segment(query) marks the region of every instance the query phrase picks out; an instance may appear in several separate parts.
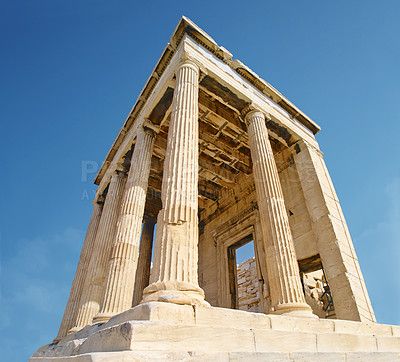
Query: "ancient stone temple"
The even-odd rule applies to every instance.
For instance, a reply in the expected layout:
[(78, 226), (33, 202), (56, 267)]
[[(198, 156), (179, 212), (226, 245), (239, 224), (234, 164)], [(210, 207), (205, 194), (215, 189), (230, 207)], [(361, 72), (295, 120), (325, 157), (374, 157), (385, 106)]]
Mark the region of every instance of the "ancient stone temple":
[[(352, 241), (335, 191), (315, 136), (320, 129), (310, 118), (188, 19), (183, 16), (113, 144), (95, 180), (98, 187), (91, 218), (59, 331), (54, 341), (38, 350), (32, 357), (31, 361), (219, 360), (341, 360), (400, 360), (400, 327), (377, 324)], [(254, 259), (238, 270), (235, 251), (248, 242), (254, 243)]]

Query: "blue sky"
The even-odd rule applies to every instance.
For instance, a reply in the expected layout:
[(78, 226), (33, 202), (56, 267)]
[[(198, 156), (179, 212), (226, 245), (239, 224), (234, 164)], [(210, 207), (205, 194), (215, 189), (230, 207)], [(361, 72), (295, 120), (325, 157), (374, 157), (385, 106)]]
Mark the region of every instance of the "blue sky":
[(400, 29), (398, 1), (340, 1), (334, 2), (306, 1), (189, 2), (171, 1), (35, 1), (0, 1), (1, 82), (0, 133), (2, 175), (1, 182), (2, 195), (0, 212), (1, 272), (0, 338), (2, 359), (9, 361), (25, 360), (38, 348), (56, 336), (68, 295), (92, 207), (94, 173), (82, 176), (82, 162), (101, 163), (181, 16), (186, 15), (238, 58), (275, 87), (320, 125), (322, 130), (317, 136), (345, 214), (378, 321), (382, 323), (400, 324), (398, 301), (400, 297), (400, 174), (399, 169)]

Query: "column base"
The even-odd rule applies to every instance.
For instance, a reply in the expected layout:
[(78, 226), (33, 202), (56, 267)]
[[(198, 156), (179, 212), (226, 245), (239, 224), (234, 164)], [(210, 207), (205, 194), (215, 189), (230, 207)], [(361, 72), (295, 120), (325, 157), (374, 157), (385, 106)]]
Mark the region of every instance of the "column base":
[(84, 327), (80, 328), (78, 327), (74, 327), (72, 328), (67, 332), (67, 336), (77, 332), (83, 328)]
[(93, 319), (92, 324), (97, 323), (102, 323), (106, 322), (114, 316), (115, 315), (120, 313), (98, 313)]
[(283, 304), (279, 304), (271, 308), (270, 313), (273, 314), (289, 316), (298, 317), (304, 317), (318, 319), (318, 318), (319, 317), (312, 313), (312, 311), (311, 307), (304, 303), (287, 303)]
[(204, 291), (199, 287), (193, 284), (184, 282), (174, 281), (170, 281), (166, 282), (159, 282), (153, 283), (144, 289), (142, 300), (140, 304), (157, 301), (160, 302), (165, 302), (183, 305), (209, 306), (210, 304), (205, 301)]

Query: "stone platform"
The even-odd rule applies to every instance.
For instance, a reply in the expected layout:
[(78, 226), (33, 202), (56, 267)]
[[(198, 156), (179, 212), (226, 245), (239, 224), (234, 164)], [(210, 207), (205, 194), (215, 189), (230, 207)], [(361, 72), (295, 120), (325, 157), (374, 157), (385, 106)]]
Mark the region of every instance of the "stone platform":
[(400, 326), (396, 326), (338, 320), (328, 320), (272, 315), (211, 307), (201, 307), (155, 302), (150, 302), (133, 308), (112, 318), (106, 323), (94, 324), (64, 338), (57, 343), (53, 343), (40, 348), (29, 360), (40, 362), (49, 361), (145, 361), (162, 360), (191, 361), (370, 361), (400, 361)]

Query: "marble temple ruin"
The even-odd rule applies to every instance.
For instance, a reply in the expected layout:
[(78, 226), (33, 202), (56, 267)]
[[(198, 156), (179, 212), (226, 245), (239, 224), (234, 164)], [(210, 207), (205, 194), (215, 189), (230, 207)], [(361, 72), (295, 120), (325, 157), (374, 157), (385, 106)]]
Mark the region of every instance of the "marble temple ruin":
[[(224, 361), (243, 360), (318, 361), (377, 360), (400, 360), (400, 327), (377, 324), (357, 257), (341, 207), (315, 136), (320, 130), (319, 126), (275, 89), (188, 19), (182, 17), (148, 80), (111, 147), (94, 182), (98, 186), (92, 214), (59, 332), (53, 342), (41, 348), (31, 357), (31, 361), (54, 361), (211, 360)], [(235, 251), (252, 240), (254, 244), (254, 259), (238, 271)], [(246, 308), (246, 289), (254, 296)]]

